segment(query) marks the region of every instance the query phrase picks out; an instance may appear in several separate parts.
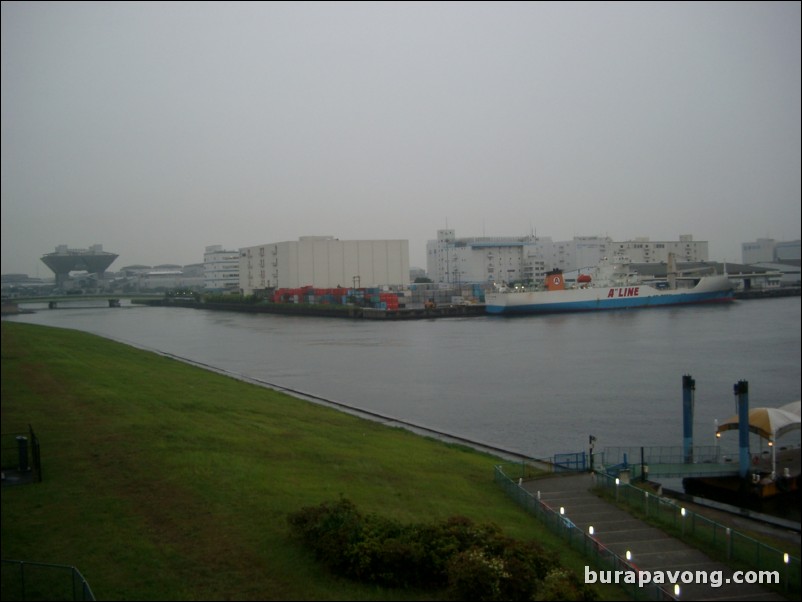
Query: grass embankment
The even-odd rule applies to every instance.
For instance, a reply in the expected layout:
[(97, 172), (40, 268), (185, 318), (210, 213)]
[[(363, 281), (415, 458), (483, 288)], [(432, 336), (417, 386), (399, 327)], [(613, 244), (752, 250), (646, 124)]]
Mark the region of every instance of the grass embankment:
[[(239, 599), (354, 600), (434, 599), (440, 593), (377, 589), (339, 579), (326, 572), (290, 534), (286, 516), (299, 508), (346, 496), (361, 509), (403, 521), (422, 522), (457, 515), (498, 524), (509, 537), (538, 540), (580, 576), (586, 560), (574, 554), (503, 494), (493, 481), (493, 467), (500, 459), (460, 446), (449, 445), (352, 416), (85, 333), (2, 322), (2, 431), (25, 433), (30, 423), (42, 442), (43, 483), (2, 488), (2, 558), (73, 565), (83, 572), (98, 599), (179, 600)], [(604, 599), (619, 599), (620, 589), (598, 589)]]

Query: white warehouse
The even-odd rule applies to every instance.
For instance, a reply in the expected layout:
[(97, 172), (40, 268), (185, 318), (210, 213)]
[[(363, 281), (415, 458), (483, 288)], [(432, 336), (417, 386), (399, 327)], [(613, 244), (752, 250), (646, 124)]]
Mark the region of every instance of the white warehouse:
[(271, 288), (298, 288), (309, 285), (318, 288), (351, 287), (355, 288), (408, 285), (409, 281), (409, 244), (407, 240), (358, 240), (342, 241), (330, 236), (305, 236), (296, 241), (287, 241), (241, 248), (239, 260), (239, 285), (243, 294), (248, 295)]

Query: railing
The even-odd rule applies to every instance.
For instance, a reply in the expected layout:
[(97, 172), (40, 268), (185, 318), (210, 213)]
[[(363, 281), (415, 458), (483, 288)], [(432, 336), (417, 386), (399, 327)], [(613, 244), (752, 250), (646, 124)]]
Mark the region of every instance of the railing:
[(685, 449), (680, 446), (653, 446), (649, 447), (608, 447), (602, 452), (593, 455), (593, 467), (616, 477), (621, 470), (628, 470), (631, 479), (636, 479), (644, 476), (681, 477), (724, 476), (737, 475), (739, 470), (738, 462), (732, 462), (732, 458), (723, 452), (719, 446), (696, 446), (690, 449), (689, 458), (685, 458)]
[[(633, 465), (644, 463), (649, 465), (658, 464), (680, 464), (685, 462), (685, 452), (683, 446), (644, 446), (640, 447), (605, 447), (602, 457), (603, 463), (612, 465), (626, 462)], [(724, 463), (724, 458), (720, 446), (693, 446), (690, 451), (692, 463)]]
[(580, 452), (576, 453), (571, 453), (555, 454), (553, 458), (553, 463), (555, 472), (583, 472), (587, 470), (586, 457), (586, 452)]
[(63, 565), (28, 562), (2, 559), (1, 596), (4, 601), (16, 600), (69, 601), (94, 601), (95, 597), (87, 581), (75, 567)]
[(614, 491), (616, 501), (625, 504), (631, 509), (672, 530), (676, 536), (685, 541), (703, 546), (704, 550), (713, 552), (732, 563), (746, 565), (750, 570), (767, 571), (777, 571), (783, 583), (782, 588), (798, 597), (800, 592), (800, 559), (691, 511), (683, 507), (673, 500), (657, 496), (647, 491), (622, 482), (611, 475), (598, 472), (595, 475), (597, 485), (609, 491)]
[[(637, 570), (631, 563), (617, 555), (589, 534), (578, 528), (569, 520), (545, 504), (523, 488), (514, 480), (504, 472), (504, 467), (500, 465), (495, 467), (495, 480), (511, 498), (546, 525), (550, 530), (568, 543), (572, 548), (590, 558), (594, 565), (602, 570), (631, 572)], [(636, 600), (677, 600), (670, 591), (656, 584), (646, 584), (642, 587), (634, 584), (619, 583), (620, 587), (626, 591)], [(525, 469), (527, 464), (520, 464)], [(516, 475), (515, 479), (521, 478)]]
[(517, 462), (508, 462), (498, 467), (510, 478), (517, 481), (521, 479), (525, 480), (551, 473), (574, 472), (584, 472), (588, 470), (587, 462), (588, 458), (586, 452), (556, 454), (552, 457), (524, 459)]

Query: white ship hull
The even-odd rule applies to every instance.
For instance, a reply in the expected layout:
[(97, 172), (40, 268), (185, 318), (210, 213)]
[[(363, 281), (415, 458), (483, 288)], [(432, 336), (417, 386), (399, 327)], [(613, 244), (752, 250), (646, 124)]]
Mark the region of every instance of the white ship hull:
[(727, 276), (707, 276), (700, 278), (696, 286), (685, 288), (659, 289), (647, 284), (639, 284), (628, 286), (601, 286), (582, 288), (571, 288), (562, 290), (518, 291), (498, 292), (486, 294), (486, 312), (492, 314), (523, 314), (591, 311), (653, 307), (702, 303), (729, 302), (733, 300), (733, 288)]

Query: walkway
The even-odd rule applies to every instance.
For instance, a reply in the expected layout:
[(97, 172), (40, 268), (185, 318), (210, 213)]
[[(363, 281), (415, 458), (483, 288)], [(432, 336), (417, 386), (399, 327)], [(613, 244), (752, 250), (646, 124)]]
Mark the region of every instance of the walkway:
[[(758, 584), (745, 584), (727, 583), (732, 578), (734, 571), (725, 565), (711, 559), (701, 552), (666, 534), (599, 497), (589, 490), (594, 486), (594, 476), (588, 472), (577, 475), (551, 477), (523, 482), (521, 486), (536, 497), (539, 491), (541, 501), (557, 511), (563, 506), (567, 518), (586, 534), (590, 525), (594, 527), (594, 539), (622, 558), (630, 551), (632, 556), (631, 564), (639, 570), (653, 571), (704, 571), (709, 575), (714, 571), (721, 571), (722, 583), (720, 587), (714, 587), (710, 584), (680, 584), (679, 600), (749, 600), (760, 601), (787, 600), (782, 596)], [(670, 591), (674, 587), (670, 585), (665, 588)]]

